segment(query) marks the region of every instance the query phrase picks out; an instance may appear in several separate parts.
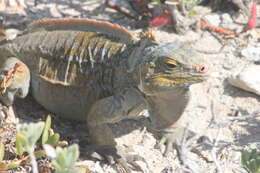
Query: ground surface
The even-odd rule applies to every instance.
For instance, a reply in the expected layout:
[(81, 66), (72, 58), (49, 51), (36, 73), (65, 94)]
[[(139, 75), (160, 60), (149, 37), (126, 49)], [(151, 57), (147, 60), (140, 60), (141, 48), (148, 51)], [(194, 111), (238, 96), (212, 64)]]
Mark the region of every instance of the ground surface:
[[(188, 151), (183, 155), (187, 156), (183, 165), (178, 158), (176, 152), (170, 153), (167, 157), (163, 157), (159, 149), (155, 148), (156, 140), (154, 136), (145, 129), (139, 121), (131, 120), (127, 120), (113, 126), (114, 131), (118, 134), (117, 140), (120, 145), (124, 145), (132, 152), (140, 155), (145, 158), (147, 164), (141, 161), (137, 162), (142, 168), (145, 173), (172, 173), (185, 172), (185, 167), (191, 165), (192, 169), (199, 173), (212, 173), (217, 171), (225, 173), (237, 172), (245, 172), (240, 166), (240, 151), (247, 146), (257, 145), (260, 140), (260, 97), (254, 94), (236, 88), (232, 86), (227, 82), (227, 78), (236, 71), (251, 63), (240, 55), (241, 49), (249, 45), (260, 46), (259, 28), (251, 33), (246, 33), (240, 41), (233, 38), (223, 38), (217, 35), (204, 31), (189, 31), (184, 35), (180, 36), (173, 33), (170, 28), (158, 30), (154, 33), (158, 40), (167, 41), (175, 41), (186, 42), (199, 51), (201, 56), (204, 56), (211, 66), (212, 77), (205, 83), (192, 86), (192, 99), (184, 115), (183, 124), (188, 124), (187, 126), (198, 134), (202, 134), (209, 137), (211, 141), (217, 141), (213, 147), (205, 144), (197, 148), (201, 153)], [(35, 20), (45, 17), (85, 17), (104, 20), (119, 24), (135, 32), (141, 31), (134, 29), (135, 21), (117, 13), (112, 10), (105, 10), (104, 13), (95, 13), (94, 9), (99, 6), (102, 1), (90, 0), (75, 0), (71, 1), (67, 0), (40, 0), (35, 8), (32, 0), (26, 1), (28, 7), (26, 11), (23, 15), (7, 15), (4, 24), (7, 28), (14, 28), (22, 30), (30, 23)], [(55, 131), (60, 132), (62, 138), (67, 140), (71, 143), (78, 143), (81, 148), (80, 164), (88, 165), (91, 171), (99, 173), (106, 172), (117, 172), (116, 168), (97, 161), (86, 160), (83, 149), (87, 149), (88, 139), (85, 124), (77, 122), (70, 122), (54, 118), (53, 126)], [(15, 108), (21, 122), (26, 121), (36, 121), (40, 119), (44, 119), (49, 112), (36, 103), (33, 97), (29, 96), (24, 100), (18, 100), (15, 104)], [(234, 23), (229, 14), (220, 13), (218, 15), (225, 26), (233, 28), (240, 28), (243, 26)], [(238, 21), (246, 23), (246, 17), (237, 17)]]

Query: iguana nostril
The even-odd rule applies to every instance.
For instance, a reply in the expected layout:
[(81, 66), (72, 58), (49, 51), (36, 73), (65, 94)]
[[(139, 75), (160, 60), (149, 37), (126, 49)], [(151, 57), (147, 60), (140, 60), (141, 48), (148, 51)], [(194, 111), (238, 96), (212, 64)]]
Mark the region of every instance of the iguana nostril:
[(196, 71), (201, 73), (205, 73), (209, 70), (208, 69), (207, 65), (203, 64), (198, 64), (196, 67)]

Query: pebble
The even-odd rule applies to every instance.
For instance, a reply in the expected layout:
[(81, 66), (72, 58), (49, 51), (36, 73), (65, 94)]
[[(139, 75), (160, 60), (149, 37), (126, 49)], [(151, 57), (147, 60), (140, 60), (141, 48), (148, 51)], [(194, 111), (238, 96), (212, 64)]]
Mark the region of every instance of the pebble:
[(49, 11), (52, 16), (52, 17), (59, 18), (63, 17), (61, 13), (56, 6), (52, 5), (51, 7), (50, 5)]
[(243, 89), (247, 91), (252, 92), (258, 95), (260, 95), (260, 80), (259, 76), (260, 72), (260, 65), (251, 65), (249, 66), (248, 66), (243, 69), (239, 73), (234, 75), (229, 78), (228, 77), (228, 82), (232, 85), (239, 88)]
[(220, 98), (220, 102), (225, 105), (229, 105), (229, 106), (233, 104), (233, 100), (231, 96), (226, 95), (222, 95)]
[(247, 59), (251, 61), (258, 62), (260, 62), (260, 47), (254, 47), (250, 46), (250, 47), (245, 48), (241, 51), (241, 55), (245, 57)]

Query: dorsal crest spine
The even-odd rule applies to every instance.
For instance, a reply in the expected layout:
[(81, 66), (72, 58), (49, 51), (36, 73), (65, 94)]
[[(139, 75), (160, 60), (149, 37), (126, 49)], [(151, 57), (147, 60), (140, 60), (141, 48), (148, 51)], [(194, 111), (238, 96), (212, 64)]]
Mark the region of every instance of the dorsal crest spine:
[(92, 32), (98, 32), (110, 35), (128, 43), (132, 43), (132, 42), (137, 39), (125, 28), (118, 25), (103, 21), (99, 21), (91, 19), (81, 18), (67, 18), (55, 19), (51, 19), (45, 18), (47, 19), (42, 19), (31, 24), (28, 28), (27, 32), (32, 32), (37, 31), (41, 29), (49, 31), (66, 30)]

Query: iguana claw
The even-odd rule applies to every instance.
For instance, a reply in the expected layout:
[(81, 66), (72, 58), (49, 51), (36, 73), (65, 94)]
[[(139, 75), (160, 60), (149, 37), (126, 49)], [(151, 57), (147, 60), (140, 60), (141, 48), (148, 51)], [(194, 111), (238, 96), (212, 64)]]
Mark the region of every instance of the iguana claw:
[[(166, 156), (168, 155), (170, 151), (172, 151), (173, 146), (176, 142), (176, 134), (174, 133), (166, 133), (168, 134), (164, 134), (160, 141), (158, 143), (156, 147), (157, 148), (159, 148), (161, 152), (162, 150), (163, 152), (163, 155)], [(164, 146), (165, 147), (164, 152), (163, 150)]]
[[(104, 160), (108, 162), (108, 163), (112, 165), (116, 165), (117, 169), (121, 170), (124, 172), (131, 173), (132, 171), (130, 170), (140, 171), (138, 172), (143, 172), (142, 168), (135, 162), (138, 161), (144, 161), (145, 163), (145, 159), (139, 155), (131, 154), (126, 153), (122, 148), (118, 147), (107, 146), (105, 147), (101, 147), (95, 150), (97, 151), (90, 157), (92, 157), (99, 160)], [(97, 153), (98, 155), (98, 156), (96, 155)]]
[[(179, 128), (171, 129), (167, 129), (163, 132), (161, 140), (158, 143), (156, 147), (160, 149), (160, 151), (163, 151), (163, 153), (164, 156), (166, 156), (168, 155), (170, 151), (172, 151), (175, 144), (179, 143), (186, 137), (190, 138), (190, 137), (194, 136), (195, 133), (189, 130), (186, 130), (182, 127), (177, 127)], [(163, 150), (164, 146), (165, 146), (164, 152)]]

